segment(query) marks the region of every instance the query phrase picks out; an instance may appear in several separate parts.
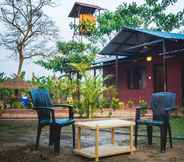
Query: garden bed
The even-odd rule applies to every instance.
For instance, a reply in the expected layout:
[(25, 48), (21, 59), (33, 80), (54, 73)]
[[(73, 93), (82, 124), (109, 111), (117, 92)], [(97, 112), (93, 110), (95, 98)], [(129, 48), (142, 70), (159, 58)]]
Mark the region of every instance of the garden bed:
[[(0, 118), (3, 119), (35, 119), (37, 118), (37, 114), (35, 110), (31, 109), (18, 109), (12, 108), (10, 109), (6, 109), (1, 113)], [(68, 114), (68, 110), (66, 109), (55, 109), (56, 113), (56, 117), (63, 117), (67, 115)]]
[[(31, 109), (16, 109), (10, 108), (12, 109), (7, 109), (3, 111), (0, 115), (0, 119), (36, 119), (37, 117), (36, 111), (35, 111)], [(130, 109), (126, 108), (128, 109), (115, 110), (109, 109), (103, 109), (103, 111), (98, 111), (93, 115), (98, 118), (105, 117), (121, 117), (127, 119), (134, 119), (135, 115), (135, 111), (134, 109)], [(66, 109), (62, 109), (59, 108), (55, 109), (56, 113), (56, 117), (63, 117), (67, 115), (68, 114), (68, 110)], [(145, 115), (148, 117), (152, 116), (151, 115), (151, 112), (149, 112)], [(77, 117), (79, 117), (79, 115), (77, 114), (74, 115)]]

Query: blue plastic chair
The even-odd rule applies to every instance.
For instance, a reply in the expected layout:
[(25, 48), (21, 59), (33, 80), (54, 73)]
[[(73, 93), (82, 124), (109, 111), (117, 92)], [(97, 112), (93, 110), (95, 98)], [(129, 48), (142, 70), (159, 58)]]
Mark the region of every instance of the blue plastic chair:
[(159, 92), (157, 93), (153, 93), (152, 95), (151, 102), (151, 106), (153, 114), (152, 120), (145, 120), (141, 119), (141, 107), (137, 107), (136, 110), (136, 116), (135, 120), (136, 124), (135, 129), (135, 146), (137, 146), (138, 131), (139, 125), (146, 125), (147, 127), (148, 144), (152, 145), (152, 127), (154, 126), (158, 126), (160, 129), (160, 150), (161, 152), (165, 152), (166, 151), (167, 135), (167, 130), (169, 134), (170, 146), (172, 149), (172, 136), (170, 122), (170, 112), (174, 111), (176, 106), (176, 95), (175, 93), (167, 92)]
[[(38, 118), (38, 125), (36, 143), (36, 147), (34, 148), (38, 149), (41, 132), (42, 128), (45, 126), (49, 126), (50, 130), (49, 137), (49, 145), (54, 145), (54, 151), (58, 153), (60, 152), (60, 136), (61, 128), (67, 126), (72, 125), (72, 129), (73, 145), (73, 149), (75, 146), (75, 135), (74, 118), (73, 111), (74, 107), (72, 105), (64, 104), (60, 104), (56, 105), (52, 104), (51, 99), (49, 95), (49, 93), (47, 89), (43, 89), (39, 88), (40, 89), (32, 89), (31, 91), (31, 95), (32, 101), (34, 108), (37, 112)], [(69, 108), (69, 115), (67, 118), (57, 119), (55, 117), (54, 108), (56, 107), (64, 107)]]

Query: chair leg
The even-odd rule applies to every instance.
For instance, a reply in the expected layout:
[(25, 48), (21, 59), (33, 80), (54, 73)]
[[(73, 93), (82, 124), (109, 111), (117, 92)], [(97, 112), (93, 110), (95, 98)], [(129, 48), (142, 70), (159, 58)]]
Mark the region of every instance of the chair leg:
[(39, 144), (41, 132), (41, 128), (42, 128), (39, 124), (37, 130), (36, 144), (35, 148), (37, 151)]
[(137, 147), (138, 141), (137, 143), (138, 137), (138, 124), (136, 124), (135, 127), (135, 135), (134, 133), (135, 137), (134, 142), (135, 143), (135, 147)]
[(75, 126), (76, 125), (72, 124), (72, 135), (73, 145), (73, 149), (75, 149)]
[(60, 151), (60, 137), (61, 127), (59, 126), (53, 126), (54, 128), (53, 127), (54, 131), (54, 152), (59, 153)]
[(54, 127), (51, 125), (50, 124), (49, 131), (49, 146), (50, 146), (54, 144)]
[(152, 145), (152, 129), (153, 129), (151, 125), (148, 125), (147, 128), (147, 132), (148, 144), (151, 145)]
[(167, 136), (167, 127), (164, 123), (162, 126), (161, 124), (160, 131), (160, 152), (165, 152), (166, 150)]
[(169, 135), (170, 147), (171, 149), (173, 147), (172, 140), (172, 136), (170, 123), (168, 123), (168, 131)]

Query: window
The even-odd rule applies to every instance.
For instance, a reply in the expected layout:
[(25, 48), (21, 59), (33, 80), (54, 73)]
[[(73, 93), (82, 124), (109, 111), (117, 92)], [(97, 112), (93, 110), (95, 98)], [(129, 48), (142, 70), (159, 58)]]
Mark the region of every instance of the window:
[(145, 88), (145, 84), (146, 72), (146, 68), (142, 66), (133, 66), (135, 67), (131, 67), (128, 71), (128, 88), (131, 89), (141, 89)]

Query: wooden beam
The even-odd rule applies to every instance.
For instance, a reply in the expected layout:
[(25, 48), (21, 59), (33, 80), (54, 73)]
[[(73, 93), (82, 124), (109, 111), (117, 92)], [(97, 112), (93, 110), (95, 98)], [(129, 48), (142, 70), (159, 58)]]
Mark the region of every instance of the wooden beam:
[(122, 44), (126, 46), (134, 46), (136, 44), (125, 43), (115, 42), (110, 43), (113, 44), (122, 45)]
[(96, 126), (95, 137), (95, 142), (96, 140), (95, 145), (95, 161), (98, 162), (99, 160), (99, 128), (100, 127)]
[(116, 86), (118, 90), (118, 74), (119, 76), (118, 71), (118, 56), (116, 55), (115, 68), (115, 74)]
[[(163, 67), (164, 81), (164, 91), (167, 91), (167, 68), (166, 55), (164, 54), (162, 58), (163, 58)], [(166, 48), (165, 41), (163, 38), (162, 43), (162, 47), (163, 53), (166, 53)]]
[(111, 137), (111, 143), (114, 144), (115, 144), (115, 128), (112, 128)]
[(164, 55), (168, 55), (181, 52), (184, 52), (184, 48), (181, 49), (169, 51), (168, 52), (166, 51), (167, 52), (162, 52), (158, 54), (156, 54), (161, 56)]
[(134, 150), (133, 146), (134, 148), (133, 143), (133, 125), (131, 125), (130, 128), (130, 133), (129, 137), (130, 145), (130, 151), (132, 155)]
[(81, 148), (80, 143), (82, 142), (80, 141), (81, 135), (81, 128), (79, 127), (77, 127), (77, 150), (80, 150)]
[(103, 53), (105, 54), (100, 53), (100, 54), (105, 55), (110, 55), (117, 56), (115, 55), (120, 56), (130, 56), (136, 54), (134, 55), (139, 54), (141, 53), (135, 52), (131, 52), (123, 51), (121, 52), (113, 52)]
[(137, 45), (133, 46), (133, 47), (126, 48), (122, 51), (126, 51), (138, 48), (145, 46), (149, 46), (150, 45), (159, 43), (163, 41), (162, 39), (158, 39), (160, 40), (156, 40), (144, 43)]

